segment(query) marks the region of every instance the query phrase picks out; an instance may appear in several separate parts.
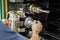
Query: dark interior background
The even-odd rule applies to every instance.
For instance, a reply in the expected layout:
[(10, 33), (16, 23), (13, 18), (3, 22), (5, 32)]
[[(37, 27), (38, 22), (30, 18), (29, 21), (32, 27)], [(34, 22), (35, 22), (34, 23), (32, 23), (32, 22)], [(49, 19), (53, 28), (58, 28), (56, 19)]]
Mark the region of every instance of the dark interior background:
[(60, 0), (49, 0), (49, 4), (50, 14), (48, 16), (48, 27), (46, 28), (47, 30), (48, 31), (57, 35), (60, 36)]

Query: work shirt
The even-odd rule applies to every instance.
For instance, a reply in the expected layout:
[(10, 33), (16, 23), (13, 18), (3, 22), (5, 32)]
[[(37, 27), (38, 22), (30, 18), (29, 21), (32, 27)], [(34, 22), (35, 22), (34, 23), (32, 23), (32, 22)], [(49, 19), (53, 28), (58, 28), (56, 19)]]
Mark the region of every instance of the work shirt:
[(27, 40), (27, 38), (23, 36), (16, 32), (15, 32), (10, 28), (1, 21), (0, 22), (0, 40)]

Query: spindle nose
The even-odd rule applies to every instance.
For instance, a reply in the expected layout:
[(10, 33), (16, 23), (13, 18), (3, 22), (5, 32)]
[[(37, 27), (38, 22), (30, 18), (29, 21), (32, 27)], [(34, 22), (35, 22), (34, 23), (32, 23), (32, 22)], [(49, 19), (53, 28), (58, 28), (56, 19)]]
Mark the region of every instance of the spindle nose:
[(25, 20), (24, 24), (27, 28), (31, 28), (32, 27), (33, 19), (31, 17), (27, 17)]

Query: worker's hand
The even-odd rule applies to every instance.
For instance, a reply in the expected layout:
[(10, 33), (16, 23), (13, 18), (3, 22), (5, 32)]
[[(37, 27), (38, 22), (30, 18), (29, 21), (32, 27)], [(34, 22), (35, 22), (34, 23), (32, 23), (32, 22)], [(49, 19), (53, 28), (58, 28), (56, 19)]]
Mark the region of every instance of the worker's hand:
[(2, 22), (8, 26), (10, 27), (11, 25), (7, 19), (2, 19)]
[(32, 27), (32, 32), (34, 32), (38, 34), (41, 32), (42, 28), (42, 24), (38, 21), (34, 21)]

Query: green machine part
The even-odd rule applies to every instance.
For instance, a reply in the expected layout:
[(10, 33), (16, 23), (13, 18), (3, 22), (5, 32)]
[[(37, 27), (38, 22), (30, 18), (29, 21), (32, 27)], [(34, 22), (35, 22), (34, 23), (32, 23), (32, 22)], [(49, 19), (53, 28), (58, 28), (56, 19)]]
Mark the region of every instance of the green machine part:
[(2, 18), (2, 0), (0, 0), (0, 21)]

